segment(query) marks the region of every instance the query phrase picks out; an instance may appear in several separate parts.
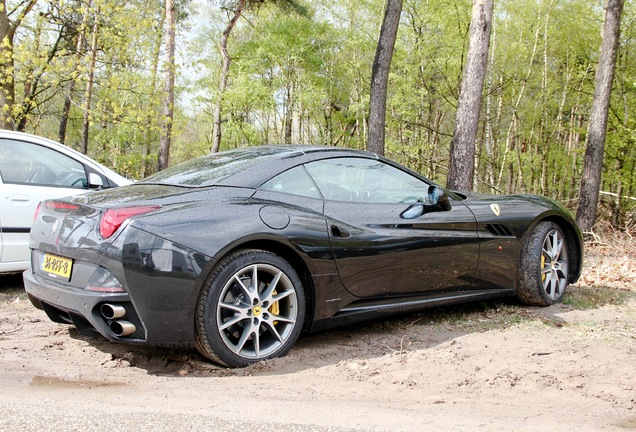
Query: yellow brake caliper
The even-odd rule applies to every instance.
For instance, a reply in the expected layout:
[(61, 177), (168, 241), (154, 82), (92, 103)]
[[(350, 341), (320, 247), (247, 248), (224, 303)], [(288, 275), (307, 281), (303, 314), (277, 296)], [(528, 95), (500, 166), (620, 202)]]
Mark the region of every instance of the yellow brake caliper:
[(542, 281), (545, 281), (546, 277), (546, 274), (542, 271), (545, 269), (546, 259), (544, 254), (542, 252), (541, 259), (541, 263), (542, 277)]
[[(280, 309), (278, 300), (271, 305), (271, 306), (269, 310), (273, 315), (278, 316), (280, 313)], [(277, 293), (275, 290), (273, 293), (273, 296), (277, 295)], [(279, 323), (276, 321), (274, 321), (274, 325), (276, 325)]]

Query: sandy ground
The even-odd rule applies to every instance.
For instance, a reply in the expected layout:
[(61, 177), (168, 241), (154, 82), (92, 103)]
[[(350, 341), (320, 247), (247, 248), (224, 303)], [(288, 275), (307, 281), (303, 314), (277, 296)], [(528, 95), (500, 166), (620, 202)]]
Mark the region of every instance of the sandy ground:
[[(492, 430), (547, 431), (636, 430), (636, 295), (633, 273), (627, 279), (618, 267), (615, 282), (593, 287), (585, 280), (570, 291), (568, 304), (539, 308), (522, 307), (513, 301), (484, 303), (447, 308), (356, 325), (302, 337), (288, 356), (240, 370), (218, 368), (192, 352), (133, 347), (81, 336), (74, 328), (50, 322), (44, 313), (32, 307), (18, 287), (20, 279), (0, 277), (0, 430), (188, 430), (195, 429), (235, 431), (353, 431)], [(636, 265), (633, 257), (621, 261), (631, 269)], [(622, 265), (620, 260), (606, 260), (605, 266)], [(596, 268), (587, 269), (592, 276)]]

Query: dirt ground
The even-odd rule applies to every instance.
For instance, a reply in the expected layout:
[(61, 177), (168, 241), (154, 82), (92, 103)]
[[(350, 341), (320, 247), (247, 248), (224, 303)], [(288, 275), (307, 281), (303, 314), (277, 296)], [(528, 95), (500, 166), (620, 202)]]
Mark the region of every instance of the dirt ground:
[(75, 328), (50, 322), (43, 312), (33, 308), (21, 290), (19, 277), (0, 277), (0, 430), (85, 430), (94, 428), (117, 430), (180, 430), (191, 429), (257, 431), (343, 431), (502, 430), (541, 431), (636, 430), (636, 257), (631, 250), (600, 241), (589, 247), (584, 277), (569, 293), (564, 304), (543, 308), (524, 307), (511, 300), (442, 308), (303, 336), (288, 356), (239, 370), (222, 369), (207, 362), (195, 352), (133, 347), (78, 335)]

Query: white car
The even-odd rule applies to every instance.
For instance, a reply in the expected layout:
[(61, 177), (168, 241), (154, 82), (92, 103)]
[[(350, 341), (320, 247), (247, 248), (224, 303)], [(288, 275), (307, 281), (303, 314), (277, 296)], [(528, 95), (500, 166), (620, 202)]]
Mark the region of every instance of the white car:
[(37, 205), (42, 200), (62, 197), (84, 193), (88, 191), (125, 185), (132, 182), (86, 156), (66, 146), (44, 138), (19, 132), (0, 130), (0, 273), (10, 273), (22, 271), (30, 267), (29, 233)]

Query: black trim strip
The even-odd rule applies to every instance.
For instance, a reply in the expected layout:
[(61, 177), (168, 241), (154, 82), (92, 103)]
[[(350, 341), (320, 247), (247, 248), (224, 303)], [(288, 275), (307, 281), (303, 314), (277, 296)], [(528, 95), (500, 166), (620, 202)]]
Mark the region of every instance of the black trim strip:
[(447, 303), (464, 302), (473, 299), (495, 296), (513, 295), (515, 291), (510, 289), (499, 289), (497, 290), (476, 290), (454, 291), (446, 293), (437, 293), (426, 295), (419, 297), (404, 297), (364, 300), (358, 300), (342, 308), (335, 316), (368, 312), (376, 312), (394, 309), (399, 310), (401, 309), (421, 306), (429, 304), (434, 305)]
[(26, 234), (30, 233), (30, 227), (21, 228), (3, 227), (1, 229), (0, 227), (0, 232), (5, 233), (26, 233)]

